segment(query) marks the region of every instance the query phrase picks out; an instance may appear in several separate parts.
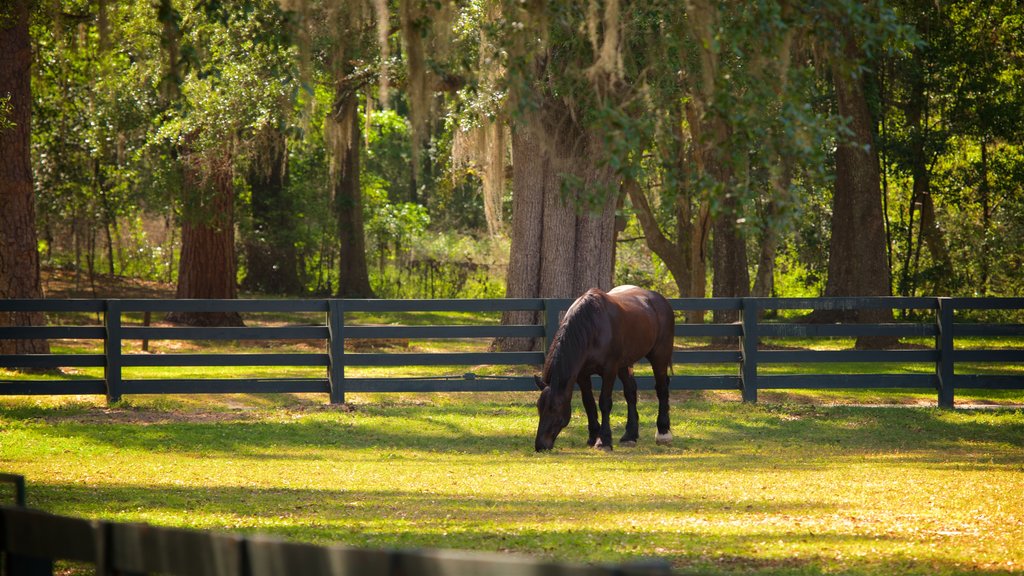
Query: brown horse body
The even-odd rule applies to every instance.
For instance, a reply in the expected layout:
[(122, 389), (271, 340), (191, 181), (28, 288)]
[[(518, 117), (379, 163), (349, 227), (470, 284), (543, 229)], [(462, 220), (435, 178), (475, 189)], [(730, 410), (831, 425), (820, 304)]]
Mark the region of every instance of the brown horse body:
[[(535, 446), (537, 451), (551, 449), (558, 434), (569, 423), (573, 385), (578, 383), (588, 419), (588, 445), (608, 449), (612, 446), (609, 420), (615, 377), (621, 379), (628, 408), (626, 431), (620, 441), (623, 445), (633, 445), (638, 440), (637, 389), (632, 367), (637, 360), (647, 357), (653, 369), (659, 405), (657, 443), (669, 443), (671, 438), (668, 398), (669, 384), (668, 371), (671, 365), (674, 333), (674, 314), (668, 302), (658, 293), (633, 286), (619, 286), (606, 293), (593, 288), (576, 300), (568, 310), (552, 342), (538, 385), (542, 390), (538, 403), (539, 422)], [(595, 374), (602, 378), (599, 421), (590, 377)]]

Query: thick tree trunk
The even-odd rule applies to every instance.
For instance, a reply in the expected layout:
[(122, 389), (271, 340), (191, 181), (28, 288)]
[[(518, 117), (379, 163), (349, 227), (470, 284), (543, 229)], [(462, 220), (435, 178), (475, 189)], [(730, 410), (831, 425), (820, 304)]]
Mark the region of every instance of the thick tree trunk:
[[(511, 243), (508, 270), (506, 274), (506, 298), (531, 298), (539, 296), (541, 255), (544, 205), (544, 176), (547, 170), (541, 142), (537, 141), (540, 135), (534, 133), (526, 126), (516, 124), (511, 128), (513, 156), (512, 172), (513, 186), (511, 231)], [(535, 343), (533, 339), (519, 338), (498, 338), (493, 345), (495, 349), (510, 351), (533, 350)], [(526, 311), (503, 312), (502, 325), (521, 325), (537, 323), (538, 314)]]
[[(712, 250), (713, 258), (712, 263), (713, 267), (712, 288), (714, 297), (746, 297), (750, 295), (750, 282), (744, 237), (737, 225), (735, 200), (727, 199), (724, 203), (723, 211), (715, 216), (713, 225)], [(727, 310), (713, 311), (713, 318), (716, 323), (727, 323), (739, 321), (739, 311)]]
[[(0, 9), (0, 98), (9, 98), (10, 116), (0, 123), (0, 227), (0, 298), (39, 298), (43, 296), (40, 277), (38, 247), (35, 226), (35, 211), (30, 154), (31, 98), (30, 73), (32, 58), (29, 30), (29, 0), (14, 0)], [(0, 340), (0, 354), (49, 353), (47, 340)], [(44, 314), (38, 313), (0, 313), (0, 325), (24, 326), (45, 324)]]
[[(709, 207), (703, 202), (698, 209), (696, 218), (693, 217), (689, 198), (678, 191), (675, 202), (676, 224), (676, 242), (671, 241), (660, 229), (652, 209), (644, 193), (636, 181), (629, 179), (623, 185), (630, 199), (644, 234), (647, 247), (664, 262), (672, 275), (680, 296), (704, 298), (706, 288), (706, 240), (710, 231)], [(688, 311), (686, 319), (688, 323), (703, 323), (703, 314), (699, 311)]]
[[(887, 256), (881, 197), (881, 183), (878, 153), (873, 134), (874, 120), (869, 109), (863, 75), (855, 76), (838, 66), (832, 71), (839, 115), (849, 119), (850, 138), (839, 141), (835, 155), (836, 172), (826, 296), (891, 296), (891, 279)], [(886, 322), (892, 320), (892, 312), (887, 310), (865, 310), (858, 313), (855, 318), (865, 322)], [(857, 340), (857, 348), (887, 347), (897, 343), (894, 338), (862, 337)], [(846, 43), (847, 61), (858, 62), (861, 56), (854, 39), (848, 35)]]
[(264, 134), (263, 149), (250, 168), (247, 176), (251, 191), (252, 231), (245, 241), (246, 253), (246, 274), (242, 287), (249, 291), (283, 295), (301, 294), (303, 287), (299, 276), (298, 257), (292, 235), (295, 226), (294, 207), (286, 189), (288, 176), (287, 165), (287, 141), (279, 130), (270, 129)]
[[(185, 199), (182, 226), (182, 244), (176, 295), (177, 299), (233, 299), (237, 297), (237, 287), (234, 236), (234, 194), (230, 156), (227, 152), (210, 168), (202, 169), (186, 154), (184, 162), (183, 194)], [(240, 314), (231, 312), (179, 312), (168, 314), (167, 319), (172, 322), (194, 326), (242, 326)]]
[(370, 285), (366, 255), (362, 200), (360, 182), (360, 144), (362, 140), (359, 122), (357, 94), (343, 82), (339, 82), (336, 96), (334, 113), (327, 118), (329, 138), (335, 142), (331, 146), (335, 156), (330, 163), (334, 202), (338, 224), (340, 245), (338, 297), (371, 298), (375, 296)]
[[(593, 287), (611, 289), (614, 269), (615, 217), (618, 186), (614, 186), (610, 173), (596, 163), (600, 153), (598, 139), (577, 125), (564, 105), (553, 100), (546, 100), (543, 111), (527, 115), (525, 121), (513, 127), (513, 204), (512, 243), (506, 289), (506, 298), (573, 298)], [(533, 349), (536, 343), (526, 339), (498, 339), (495, 348), (505, 350)], [(502, 320), (504, 324), (527, 324), (536, 322), (536, 314), (505, 313)], [(578, 186), (563, 186), (563, 180), (568, 174)]]
[[(717, 297), (746, 297), (750, 295), (750, 279), (745, 238), (737, 224), (739, 208), (735, 197), (728, 195), (722, 201), (718, 213), (714, 215), (712, 227), (712, 296)], [(705, 165), (714, 180), (728, 186), (734, 177), (732, 171), (716, 151), (711, 153)], [(712, 315), (715, 323), (731, 323), (739, 320), (739, 312), (732, 310), (715, 310)], [(724, 142), (728, 137), (728, 130), (723, 126), (721, 119), (713, 122), (717, 142)]]

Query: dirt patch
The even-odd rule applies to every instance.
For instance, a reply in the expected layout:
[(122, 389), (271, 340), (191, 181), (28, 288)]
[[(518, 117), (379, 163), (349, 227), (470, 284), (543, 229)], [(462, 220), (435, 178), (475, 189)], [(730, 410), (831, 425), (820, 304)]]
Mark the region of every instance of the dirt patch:
[(77, 273), (66, 270), (45, 267), (41, 269), (42, 283), (45, 296), (49, 298), (175, 298), (175, 285), (171, 284), (126, 277), (97, 274), (91, 277), (85, 272)]

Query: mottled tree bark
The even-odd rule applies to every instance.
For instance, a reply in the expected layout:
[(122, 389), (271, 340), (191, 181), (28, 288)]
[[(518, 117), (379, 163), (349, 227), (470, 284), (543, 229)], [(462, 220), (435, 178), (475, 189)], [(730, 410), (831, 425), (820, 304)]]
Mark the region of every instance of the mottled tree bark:
[(360, 162), (359, 157), (362, 138), (359, 122), (357, 93), (344, 82), (340, 82), (337, 89), (334, 112), (326, 119), (333, 134), (328, 136), (334, 141), (331, 173), (334, 202), (338, 224), (340, 244), (338, 297), (372, 298), (374, 294), (370, 285), (366, 255), (362, 200), (360, 181)]
[(245, 241), (246, 265), (246, 275), (242, 285), (245, 290), (270, 294), (293, 295), (301, 293), (303, 288), (299, 275), (298, 256), (292, 236), (296, 225), (294, 205), (286, 190), (288, 176), (287, 161), (288, 155), (286, 138), (278, 129), (266, 129), (261, 142), (262, 149), (250, 167), (247, 176), (251, 191), (252, 229)]
[[(541, 110), (529, 114), (513, 128), (513, 198), (512, 243), (506, 289), (506, 298), (574, 298), (593, 286), (605, 290), (611, 289), (614, 274), (615, 208), (619, 189), (608, 170), (598, 165), (600, 143), (598, 138), (575, 123), (565, 104), (546, 99)], [(505, 350), (534, 349), (536, 343), (527, 339), (498, 339), (494, 347)], [(536, 322), (536, 315), (531, 313), (505, 313), (503, 324), (527, 324)], [(570, 185), (562, 186), (568, 176)]]
[[(826, 296), (891, 296), (891, 278), (888, 263), (881, 197), (881, 182), (878, 152), (873, 136), (874, 120), (869, 109), (863, 74), (853, 76), (847, 67), (838, 64), (832, 69), (838, 113), (848, 119), (849, 138), (840, 140), (835, 153), (836, 171)], [(892, 312), (885, 310), (865, 310), (844, 319), (871, 322), (892, 321)], [(897, 339), (881, 337), (862, 337), (857, 340), (857, 348), (887, 347), (895, 343)], [(847, 62), (859, 62), (862, 56), (854, 38), (848, 32), (845, 46)]]
[[(182, 234), (182, 244), (176, 293), (177, 299), (237, 299), (237, 286), (234, 235), (234, 193), (230, 155), (225, 153), (213, 165), (201, 166), (198, 160), (186, 154), (184, 160)], [(168, 320), (176, 323), (197, 326), (242, 326), (240, 314), (231, 312), (180, 312), (168, 314)]]
[[(35, 208), (30, 154), (31, 100), (30, 70), (32, 61), (29, 30), (29, 0), (6, 0), (0, 12), (0, 98), (8, 98), (10, 114), (0, 125), (0, 298), (39, 298), (43, 296), (41, 285), (37, 239), (35, 227)], [(49, 353), (48, 343), (44, 340), (0, 340), (0, 354)], [(0, 313), (0, 325), (26, 326), (46, 324), (43, 313)]]

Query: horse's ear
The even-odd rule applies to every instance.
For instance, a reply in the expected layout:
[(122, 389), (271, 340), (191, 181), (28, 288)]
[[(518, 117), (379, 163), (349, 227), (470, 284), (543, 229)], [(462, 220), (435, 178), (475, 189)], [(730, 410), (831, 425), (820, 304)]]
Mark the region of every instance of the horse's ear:
[(540, 376), (534, 375), (535, 382), (539, 390), (543, 390), (547, 388), (547, 384), (542, 380)]

